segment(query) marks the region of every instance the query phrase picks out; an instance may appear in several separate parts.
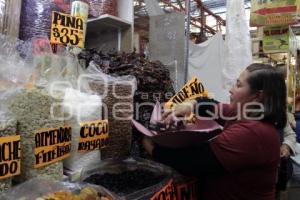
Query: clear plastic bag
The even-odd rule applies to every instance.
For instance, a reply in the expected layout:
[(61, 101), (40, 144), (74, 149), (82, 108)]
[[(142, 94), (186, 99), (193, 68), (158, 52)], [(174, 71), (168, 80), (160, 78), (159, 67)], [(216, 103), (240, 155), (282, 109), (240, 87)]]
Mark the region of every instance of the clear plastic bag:
[(56, 89), (55, 87), (59, 85), (63, 82), (67, 83), (68, 87), (77, 88), (77, 82), (78, 78), (83, 71), (77, 60), (74, 56), (69, 54), (65, 52), (61, 52), (63, 53), (57, 54), (48, 53), (40, 55), (34, 57), (34, 62), (36, 78), (36, 86), (46, 88), (49, 90), (52, 88)]
[(86, 79), (89, 84), (89, 88), (103, 99), (103, 111), (104, 119), (108, 119), (109, 125), (109, 146), (101, 151), (101, 155), (102, 159), (113, 158), (115, 159), (120, 158), (125, 158), (129, 156), (130, 147), (131, 145), (132, 133), (131, 120), (133, 116), (133, 106), (134, 95), (136, 88), (136, 81), (135, 77), (131, 76), (125, 76), (113, 77), (103, 73), (102, 71), (97, 68), (97, 66), (91, 63), (86, 72), (84, 79)]
[(14, 38), (0, 34), (0, 91), (5, 90), (12, 89), (24, 86), (29, 80), (31, 76), (32, 72), (34, 68), (31, 61), (32, 55), (31, 46), (31, 42), (24, 42)]
[[(62, 162), (57, 162), (41, 168), (34, 168), (35, 158), (34, 150), (35, 148), (35, 132), (43, 128), (56, 128), (64, 126), (64, 122), (61, 120), (63, 116), (62, 108), (58, 100), (51, 96), (47, 90), (45, 90), (51, 81), (46, 82), (45, 87), (36, 87), (37, 80), (41, 79), (43, 72), (39, 73), (39, 67), (38, 63), (34, 62), (40, 54), (36, 55), (33, 54), (34, 50), (31, 45), (31, 42), (24, 42), (1, 35), (0, 38), (1, 43), (0, 54), (0, 60), (1, 70), (6, 73), (1, 73), (0, 77), (0, 81), (8, 83), (5, 87), (6, 92), (2, 103), (5, 104), (8, 109), (18, 122), (18, 132), (21, 136), (22, 156), (23, 154), (21, 165), (21, 175), (13, 178), (18, 182), (19, 182), (38, 176), (44, 176), (56, 180), (60, 180), (63, 175), (63, 167)], [(29, 90), (29, 85), (31, 86)]]
[[(154, 162), (149, 160), (129, 158), (125, 160), (106, 160), (97, 165), (86, 167), (88, 168), (83, 169), (81, 176), (81, 181), (93, 184), (98, 181), (102, 182), (102, 186), (115, 193), (119, 196), (125, 199), (132, 200), (141, 200), (150, 199), (152, 196), (166, 185), (172, 177), (173, 172), (170, 168), (159, 163)], [(127, 177), (129, 179), (124, 179)]]
[[(21, 166), (21, 175), (13, 178), (18, 182), (22, 182), (31, 178), (39, 176), (50, 178), (54, 180), (61, 180), (63, 177), (63, 166), (61, 161), (56, 162), (40, 168), (34, 168), (35, 160), (35, 132), (47, 128), (57, 128), (65, 126), (62, 120), (63, 114), (62, 106), (58, 104), (56, 100), (48, 94), (47, 90), (34, 88), (29, 90), (27, 89), (19, 89), (14, 91), (11, 96), (7, 98), (8, 102), (7, 104), (9, 110), (18, 121), (18, 129), (17, 129), (21, 136), (22, 159)], [(51, 107), (56, 104), (58, 106)]]
[(120, 199), (116, 195), (104, 188), (100, 186), (91, 185), (87, 184), (83, 184), (64, 182), (57, 182), (51, 181), (41, 178), (34, 178), (27, 181), (15, 187), (3, 194), (0, 198), (2, 200), (22, 200), (45, 199), (50, 199), (63, 200), (70, 199), (87, 200), (89, 199), (102, 200), (102, 198), (106, 200), (113, 200)]
[(66, 89), (64, 98), (63, 103), (66, 116), (67, 115), (71, 117), (64, 122), (72, 126), (72, 145), (71, 156), (64, 160), (64, 167), (71, 171), (71, 174), (78, 172), (80, 172), (83, 167), (97, 163), (101, 162), (100, 150), (95, 150), (90, 152), (84, 153), (78, 152), (78, 149), (80, 137), (80, 132), (81, 128), (80, 123), (85, 122), (93, 121), (102, 119), (102, 101), (99, 96), (81, 92), (79, 90), (75, 90), (71, 88)]

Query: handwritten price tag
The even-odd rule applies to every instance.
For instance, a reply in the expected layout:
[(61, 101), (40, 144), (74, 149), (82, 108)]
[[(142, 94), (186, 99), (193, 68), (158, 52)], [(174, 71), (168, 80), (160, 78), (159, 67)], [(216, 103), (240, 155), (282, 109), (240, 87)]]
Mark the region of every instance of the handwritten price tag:
[(84, 19), (81, 17), (74, 17), (67, 14), (62, 13), (53, 11), (52, 14), (51, 35), (50, 40), (52, 44), (63, 44), (77, 46), (81, 48), (85, 47), (84, 46), (84, 39), (85, 35), (84, 26)]

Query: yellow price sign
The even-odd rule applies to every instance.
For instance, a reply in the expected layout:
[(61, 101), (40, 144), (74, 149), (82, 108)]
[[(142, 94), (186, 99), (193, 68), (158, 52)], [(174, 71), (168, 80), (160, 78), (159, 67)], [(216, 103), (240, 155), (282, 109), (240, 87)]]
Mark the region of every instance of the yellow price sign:
[(102, 149), (108, 145), (109, 128), (108, 127), (108, 120), (97, 120), (93, 121), (85, 122), (80, 123), (81, 128), (80, 131), (80, 136), (78, 150), (80, 152), (85, 152)]
[(84, 27), (84, 19), (81, 17), (76, 17), (66, 14), (54, 11), (53, 10), (52, 14), (51, 35), (50, 40), (52, 44), (63, 44), (77, 46), (83, 49), (84, 45), (85, 32)]
[(184, 101), (193, 99), (197, 97), (208, 97), (208, 92), (204, 87), (200, 80), (196, 77), (193, 77), (188, 83), (184, 85), (182, 89), (178, 92), (165, 104), (165, 108), (170, 109), (176, 104), (184, 102)]
[(35, 151), (34, 149), (35, 157), (35, 168), (39, 168), (64, 159), (70, 156), (71, 150), (72, 128), (69, 126), (65, 126), (65, 127), (41, 129), (35, 132)]
[(20, 134), (16, 136), (0, 137), (0, 179), (4, 179), (10, 177), (20, 174), (20, 170), (21, 166), (20, 165), (21, 153)]

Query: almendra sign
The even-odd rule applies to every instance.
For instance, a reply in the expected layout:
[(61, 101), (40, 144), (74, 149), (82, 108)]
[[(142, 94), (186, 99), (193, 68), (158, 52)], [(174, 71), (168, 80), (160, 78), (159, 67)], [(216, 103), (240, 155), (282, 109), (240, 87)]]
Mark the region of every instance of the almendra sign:
[(74, 17), (67, 14), (62, 13), (54, 11), (52, 14), (51, 36), (50, 38), (51, 44), (62, 44), (76, 46), (82, 48), (84, 47), (84, 39), (85, 35), (84, 30), (84, 19), (81, 17)]

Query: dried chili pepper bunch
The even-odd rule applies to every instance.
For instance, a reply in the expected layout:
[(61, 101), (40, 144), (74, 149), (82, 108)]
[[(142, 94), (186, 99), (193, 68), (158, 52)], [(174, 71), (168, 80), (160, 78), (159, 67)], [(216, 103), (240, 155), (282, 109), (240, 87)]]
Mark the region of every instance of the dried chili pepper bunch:
[(151, 61), (146, 58), (144, 54), (139, 54), (135, 52), (129, 53), (122, 53), (112, 52), (104, 53), (100, 51), (93, 49), (83, 51), (79, 56), (79, 59), (85, 60), (87, 65), (92, 61), (96, 63), (103, 72), (112, 75), (120, 76), (127, 75), (132, 75), (136, 77), (137, 81), (138, 91), (164, 91), (168, 89), (172, 83), (172, 81), (170, 78), (169, 70), (159, 61)]

